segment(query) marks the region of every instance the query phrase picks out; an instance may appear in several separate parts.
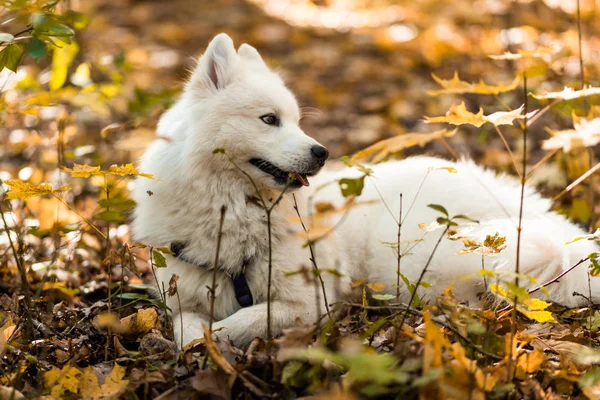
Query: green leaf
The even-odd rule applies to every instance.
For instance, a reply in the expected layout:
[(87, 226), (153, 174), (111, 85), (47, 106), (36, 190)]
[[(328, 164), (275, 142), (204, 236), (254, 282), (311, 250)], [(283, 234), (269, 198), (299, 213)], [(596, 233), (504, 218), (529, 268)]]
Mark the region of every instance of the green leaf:
[(36, 38), (32, 38), (27, 45), (26, 50), (27, 54), (31, 57), (38, 61), (42, 58), (47, 55), (47, 44), (42, 41)]
[(166, 268), (167, 266), (166, 260), (164, 256), (159, 251), (155, 250), (152, 251), (153, 257), (153, 264), (158, 268)]
[(365, 176), (358, 178), (354, 179), (348, 178), (344, 178), (339, 180), (339, 185), (343, 196), (346, 197), (353, 195), (360, 196), (364, 187), (364, 182)]
[(135, 200), (120, 197), (119, 198), (115, 198), (107, 200), (108, 199), (103, 199), (98, 201), (98, 205), (106, 209), (116, 209), (120, 211), (126, 210), (134, 207), (136, 204)]
[(593, 275), (600, 275), (600, 252), (594, 252), (596, 253), (592, 253), (588, 256), (590, 260), (590, 273)]
[(461, 219), (476, 223), (479, 223), (479, 221), (471, 218), (465, 215), (461, 214), (460, 214), (452, 217), (453, 221), (455, 219)]
[(430, 204), (426, 206), (442, 213), (448, 217), (449, 215), (446, 209), (442, 206), (438, 204)]
[(374, 294), (373, 293), (372, 298), (376, 300), (386, 301), (391, 300), (396, 298), (396, 296), (391, 294)]
[(15, 44), (12, 44), (5, 47), (0, 53), (0, 73), (5, 67), (15, 73), (19, 64), (22, 54), (22, 50), (20, 46)]
[(44, 26), (50, 36), (59, 37), (64, 40), (65, 38), (69, 38), (75, 34), (74, 30), (67, 26), (61, 23), (54, 21), (50, 21)]
[(94, 216), (94, 219), (99, 220), (101, 220), (107, 222), (117, 222), (125, 220), (125, 217), (118, 212), (114, 211), (104, 211)]

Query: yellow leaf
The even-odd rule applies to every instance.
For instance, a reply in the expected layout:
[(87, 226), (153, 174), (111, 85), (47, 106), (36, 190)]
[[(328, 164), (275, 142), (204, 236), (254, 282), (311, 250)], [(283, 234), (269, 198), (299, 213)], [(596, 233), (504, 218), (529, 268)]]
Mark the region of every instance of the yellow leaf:
[(584, 118), (580, 118), (574, 124), (574, 129), (570, 129), (559, 131), (547, 130), (553, 136), (542, 143), (542, 148), (548, 150), (562, 148), (564, 152), (569, 152), (574, 149), (589, 147), (592, 147), (600, 143), (600, 118), (597, 118), (590, 120)]
[(146, 309), (141, 309), (137, 310), (137, 313), (133, 314), (121, 319), (120, 322), (125, 328), (126, 333), (146, 333), (158, 327), (159, 323), (159, 318), (157, 313), (154, 308), (148, 308)]
[(358, 287), (365, 283), (366, 279), (367, 278), (363, 278), (351, 282), (351, 287), (354, 288)]
[(83, 370), (80, 383), (80, 393), (83, 399), (87, 400), (114, 399), (118, 399), (125, 391), (128, 385), (129, 381), (122, 378), (125, 376), (125, 368), (115, 363), (113, 368), (109, 375), (106, 378), (104, 384), (100, 385), (93, 368), (89, 366)]
[(6, 199), (19, 199), (26, 200), (33, 197), (47, 195), (66, 191), (69, 186), (64, 186), (58, 189), (53, 189), (52, 185), (45, 183), (35, 186), (28, 182), (13, 179), (11, 180), (4, 181), (10, 188), (10, 190), (6, 192)]
[(442, 94), (454, 93), (455, 94), (469, 93), (484, 94), (490, 94), (495, 95), (514, 90), (517, 86), (519, 82), (519, 77), (516, 77), (514, 81), (508, 84), (502, 85), (488, 85), (482, 81), (478, 83), (470, 83), (460, 80), (457, 72), (456, 72), (451, 80), (445, 80), (438, 77), (434, 74), (432, 74), (433, 79), (444, 89), (436, 90), (431, 90), (427, 91), (427, 94), (435, 96)]
[[(523, 118), (522, 112), (523, 106), (508, 112), (496, 112), (486, 116), (484, 113), (482, 108), (480, 108), (477, 114), (472, 113), (467, 110), (463, 101), (461, 104), (452, 106), (445, 116), (433, 117), (425, 117), (428, 123), (448, 123), (454, 125), (459, 125), (468, 124), (480, 127), (487, 122), (497, 126), (504, 125), (512, 125), (515, 119), (519, 119)], [(528, 114), (528, 117), (533, 115), (536, 112)]]
[(56, 46), (53, 51), (51, 77), (49, 84), (50, 89), (54, 91), (62, 87), (66, 81), (68, 69), (72, 62), (75, 56), (79, 50), (79, 46), (74, 42), (68, 45), (63, 43), (61, 47)]
[(600, 94), (600, 87), (595, 87), (589, 86), (581, 90), (575, 90), (569, 87), (565, 87), (562, 91), (558, 92), (550, 92), (543, 95), (533, 95), (534, 98), (539, 99), (547, 99), (570, 100)]
[(444, 335), (443, 331), (432, 321), (429, 310), (426, 310), (423, 314), (425, 326), (425, 334), (423, 356), (423, 374), (424, 376), (432, 369), (438, 368), (443, 366), (442, 355), (442, 349), (448, 345), (448, 342)]
[(383, 283), (377, 282), (375, 283), (368, 283), (367, 286), (372, 290), (375, 292), (380, 292), (384, 290), (386, 285)]
[(50, 388), (52, 397), (60, 399), (66, 390), (74, 394), (77, 394), (81, 373), (77, 368), (66, 365), (61, 370), (53, 366), (51, 370), (44, 373), (44, 378), (46, 382), (46, 388)]
[(559, 48), (553, 47), (546, 47), (544, 46), (532, 51), (526, 51), (520, 50), (516, 53), (505, 52), (504, 54), (500, 55), (487, 55), (491, 58), (497, 60), (514, 60), (526, 58), (541, 58), (547, 55), (553, 54), (557, 52)]
[(530, 374), (538, 371), (545, 360), (545, 357), (543, 352), (539, 350), (535, 350), (525, 354), (520, 355), (518, 359), (517, 366), (517, 377), (520, 379), (524, 379), (526, 374)]
[(456, 129), (451, 131), (444, 129), (429, 133), (407, 133), (383, 140), (360, 151), (353, 156), (351, 160), (357, 160), (379, 152), (379, 154), (371, 160), (375, 163), (382, 160), (391, 153), (394, 153), (409, 147), (418, 146), (422, 147), (426, 144), (434, 140), (453, 136), (457, 131)]
[(132, 164), (120, 165), (122, 166), (114, 165), (111, 166), (106, 173), (108, 174), (120, 176), (139, 176), (148, 178), (152, 179), (153, 175), (138, 172), (136, 168)]
[(90, 166), (86, 164), (76, 164), (76, 162), (71, 170), (71, 168), (63, 167), (61, 168), (63, 172), (70, 174), (73, 178), (87, 178), (91, 176), (100, 175), (102, 174), (101, 168), (98, 166)]
[(552, 323), (556, 321), (551, 312), (542, 310), (536, 311), (530, 311), (523, 307), (517, 307), (518, 311), (520, 312), (528, 318), (536, 321), (542, 323)]

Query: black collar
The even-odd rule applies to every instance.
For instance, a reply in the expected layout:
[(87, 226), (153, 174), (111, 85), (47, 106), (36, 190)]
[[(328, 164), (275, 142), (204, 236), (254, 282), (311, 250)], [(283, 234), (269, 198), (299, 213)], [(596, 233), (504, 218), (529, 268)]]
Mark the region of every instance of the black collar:
[[(253, 298), (245, 274), (246, 267), (250, 264), (250, 259), (244, 259), (242, 266), (241, 272), (234, 276), (230, 275), (235, 293), (236, 299), (241, 307), (244, 308), (253, 305)], [(207, 269), (211, 267), (209, 263), (198, 264), (190, 260), (182, 254), (186, 246), (183, 242), (171, 242), (170, 248), (174, 255), (174, 256), (187, 263), (196, 266)]]

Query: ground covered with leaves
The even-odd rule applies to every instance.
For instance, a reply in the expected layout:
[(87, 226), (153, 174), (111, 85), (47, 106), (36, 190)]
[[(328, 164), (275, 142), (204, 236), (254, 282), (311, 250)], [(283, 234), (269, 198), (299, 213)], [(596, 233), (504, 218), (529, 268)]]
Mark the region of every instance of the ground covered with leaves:
[[(451, 158), (467, 156), (490, 168), (520, 176), (554, 199), (554, 208), (594, 231), (598, 226), (597, 144), (600, 140), (600, 17), (600, 2), (592, 0), (493, 0), (341, 1), (233, 0), (205, 1), (3, 0), (0, 12), (1, 117), (0, 140), (0, 215), (0, 398), (203, 398), (209, 395), (225, 398), (296, 398), (308, 396), (337, 399), (370, 398), (526, 399), (600, 398), (599, 313), (594, 305), (570, 310), (533, 299), (521, 288), (508, 285), (494, 289), (507, 303), (458, 304), (450, 289), (434, 304), (396, 304), (394, 296), (381, 295), (381, 282), (354, 282), (365, 294), (360, 304), (336, 304), (341, 316), (318, 327), (301, 323), (270, 343), (257, 339), (245, 350), (225, 341), (205, 339), (178, 352), (172, 337), (172, 323), (163, 300), (148, 294), (155, 289), (167, 296), (176, 295), (176, 281), (168, 288), (156, 288), (153, 269), (166, 267), (164, 251), (131, 241), (128, 220), (134, 202), (128, 196), (132, 177), (153, 178), (136, 169), (134, 164), (153, 137), (157, 119), (176, 97), (195, 59), (214, 35), (224, 30), (238, 43), (250, 42), (284, 77), (304, 108), (303, 129), (328, 147), (334, 157), (353, 156), (351, 163), (384, 160), (425, 152)], [(504, 250), (502, 238), (491, 237), (484, 243), (465, 242), (465, 251), (489, 257)], [(406, 281), (399, 290), (414, 290), (415, 282)]]

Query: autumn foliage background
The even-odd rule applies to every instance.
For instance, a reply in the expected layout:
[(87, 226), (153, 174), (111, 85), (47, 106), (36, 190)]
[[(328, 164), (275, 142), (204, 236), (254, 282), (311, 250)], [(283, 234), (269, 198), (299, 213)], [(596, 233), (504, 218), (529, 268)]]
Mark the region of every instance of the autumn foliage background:
[[(210, 394), (226, 398), (273, 396), (291, 398), (314, 394), (326, 398), (389, 397), (478, 399), (489, 398), (600, 398), (598, 335), (600, 315), (593, 306), (574, 310), (542, 306), (546, 319), (522, 312), (517, 316), (505, 307), (469, 308), (456, 304), (450, 291), (434, 305), (411, 304), (411, 312), (387, 299), (368, 300), (347, 309), (346, 317), (323, 328), (299, 326), (271, 345), (259, 341), (243, 351), (223, 342), (207, 342), (177, 353), (165, 303), (147, 293), (154, 285), (152, 269), (164, 267), (164, 249), (151, 249), (129, 238), (128, 216), (135, 204), (128, 195), (132, 177), (141, 175), (134, 164), (154, 136), (157, 119), (175, 99), (196, 59), (214, 34), (225, 31), (238, 43), (250, 42), (283, 77), (305, 109), (302, 128), (329, 148), (333, 159), (352, 154), (359, 162), (426, 153), (452, 158), (466, 156), (487, 167), (518, 176), (522, 171), (526, 130), (526, 180), (554, 200), (555, 209), (595, 231), (599, 218), (598, 154), (596, 145), (600, 140), (600, 2), (596, 0), (478, 0), (355, 1), (221, 0), (212, 2), (185, 0), (156, 1), (128, 0), (5, 0), (1, 1), (0, 146), (1, 211), (0, 260), (0, 398), (177, 398)], [(473, 244), (469, 251), (480, 251), (484, 244)], [(379, 287), (371, 285), (364, 292), (376, 293)]]

